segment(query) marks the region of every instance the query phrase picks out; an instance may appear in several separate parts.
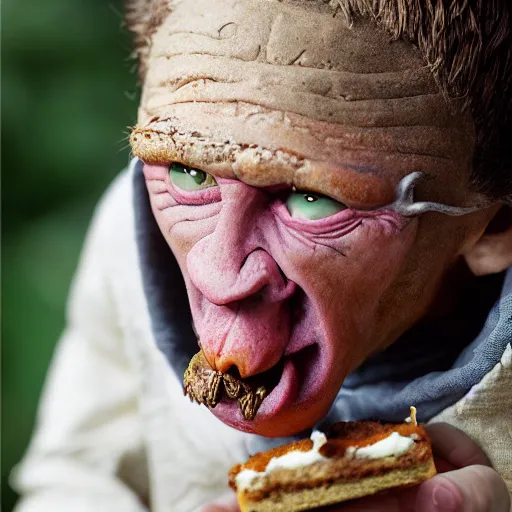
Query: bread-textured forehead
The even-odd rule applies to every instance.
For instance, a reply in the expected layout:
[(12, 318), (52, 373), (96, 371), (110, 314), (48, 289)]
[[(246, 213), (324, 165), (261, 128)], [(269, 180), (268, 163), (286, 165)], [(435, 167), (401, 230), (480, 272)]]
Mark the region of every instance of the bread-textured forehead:
[[(139, 75), (143, 81), (148, 67), (147, 61), (154, 35), (167, 18), (176, 8), (183, 7), (194, 11), (198, 4), (192, 0), (126, 0), (126, 20), (128, 28), (135, 34), (135, 54), (139, 62)], [(345, 14), (345, 19), (350, 20), (353, 9), (350, 4), (354, 0), (265, 0), (265, 3), (272, 4), (290, 5), (308, 11), (327, 14), (336, 16), (341, 13)], [(216, 8), (212, 5), (202, 16), (205, 23), (215, 15)], [(233, 5), (242, 3), (249, 7), (252, 1), (240, 2), (226, 2)]]
[[(506, 90), (500, 84), (506, 75), (511, 80), (512, 57), (510, 19), (511, 10), (506, 1), (486, 2), (479, 0), (455, 0), (448, 2), (420, 2), (412, 0), (264, 0), (269, 4), (292, 5), (306, 10), (329, 13), (334, 17), (343, 17), (350, 25), (356, 18), (369, 17), (386, 30), (392, 39), (403, 39), (419, 49), (426, 63), (447, 96), (462, 98), (459, 104), (462, 109), (472, 106), (477, 115), (489, 116), (493, 102), (499, 103), (499, 95), (495, 94), (496, 88)], [(192, 0), (127, 0), (126, 18), (128, 27), (135, 33), (135, 45), (140, 64), (141, 77), (145, 75), (148, 55), (154, 33), (175, 8), (183, 4), (192, 10), (197, 3)], [(215, 12), (214, 5), (202, 14), (205, 20)]]
[[(164, 56), (169, 58), (178, 55), (211, 55), (226, 59), (261, 62), (283, 66), (292, 65), (310, 68), (358, 71), (365, 73), (377, 73), (407, 69), (411, 67), (411, 47), (403, 42), (389, 44), (389, 36), (382, 30), (375, 30), (374, 26), (357, 22), (355, 26), (348, 24), (344, 17), (333, 17), (330, 13), (315, 9), (303, 9), (291, 3), (263, 0), (196, 0), (192, 3), (182, 1), (165, 20), (152, 38), (152, 58)], [(418, 57), (418, 64), (424, 64)]]
[[(139, 127), (155, 119), (169, 119), (177, 115), (178, 105), (193, 103), (253, 104), (277, 112), (287, 112), (326, 122), (362, 126), (386, 126), (412, 122), (411, 117), (420, 106), (417, 101), (432, 100), (428, 111), (439, 111), (436, 107), (443, 99), (417, 51), (401, 40), (389, 45), (389, 36), (382, 30), (375, 30), (372, 24), (358, 21), (351, 26), (342, 18), (327, 13), (298, 8), (294, 5), (264, 0), (196, 0), (192, 5), (185, 1), (177, 5), (153, 36), (139, 114)], [(212, 6), (208, 17), (204, 14)]]

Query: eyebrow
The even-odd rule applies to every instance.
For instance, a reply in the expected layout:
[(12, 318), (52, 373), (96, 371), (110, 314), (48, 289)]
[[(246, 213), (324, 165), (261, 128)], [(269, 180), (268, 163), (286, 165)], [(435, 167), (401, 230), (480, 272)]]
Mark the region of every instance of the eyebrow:
[[(220, 177), (239, 179), (250, 185), (265, 188), (281, 185), (295, 186), (299, 189), (319, 193), (361, 208), (389, 204), (396, 200), (399, 183), (383, 178), (384, 171), (391, 164), (387, 163), (384, 167), (371, 164), (361, 164), (348, 161), (337, 163), (306, 158), (284, 149), (271, 149), (253, 144), (239, 143), (229, 140), (214, 140), (198, 132), (181, 131), (168, 121), (161, 122), (150, 122), (150, 128), (135, 128), (132, 133), (131, 141), (134, 154), (149, 164), (161, 164), (165, 162), (177, 161), (191, 167), (195, 167)], [(365, 153), (376, 153), (371, 149), (367, 150), (353, 149), (354, 155)], [(392, 153), (401, 159), (415, 156)], [(411, 171), (417, 166), (411, 161)]]
[(238, 156), (246, 152), (250, 152), (261, 159), (262, 163), (274, 162), (281, 166), (285, 164), (299, 169), (305, 159), (292, 152), (280, 149), (276, 150), (254, 144), (240, 143), (227, 139), (221, 141), (210, 139), (196, 131), (181, 132), (178, 128), (167, 126), (162, 129), (154, 125), (147, 128), (134, 127), (130, 139), (133, 154), (149, 164), (157, 164), (166, 161), (180, 161), (189, 165), (206, 166), (224, 164), (236, 164)]
[[(197, 131), (181, 132), (176, 128), (167, 126), (162, 130), (154, 125), (143, 129), (138, 127), (133, 128), (130, 140), (133, 154), (150, 164), (157, 164), (163, 161), (181, 161), (188, 164), (199, 165), (206, 165), (228, 163), (235, 164), (237, 156), (245, 152), (252, 152), (255, 157), (259, 157), (263, 165), (273, 162), (278, 165), (289, 165), (299, 169), (305, 160), (314, 161), (309, 157), (303, 157), (292, 151), (281, 148), (275, 149), (255, 144), (236, 142), (232, 140), (218, 140), (210, 139)], [(343, 167), (362, 174), (371, 173), (378, 173), (382, 170), (373, 165), (362, 165), (350, 163), (344, 163)], [(397, 154), (393, 151), (379, 150), (375, 148), (362, 149), (358, 148), (347, 148), (347, 152), (362, 151), (386, 154)], [(401, 151), (399, 155), (428, 156), (432, 158), (444, 158), (436, 156)], [(200, 156), (196, 155), (200, 150)], [(191, 162), (185, 162), (187, 158)]]
[[(179, 159), (181, 153), (191, 154), (191, 147), (200, 149), (201, 155), (194, 154), (193, 162), (200, 162), (204, 165), (228, 163), (234, 163), (241, 152), (251, 149), (257, 158), (261, 158), (268, 165), (274, 162), (278, 165), (283, 164), (297, 166), (298, 161), (305, 158), (296, 151), (281, 148), (275, 149), (250, 143), (239, 143), (232, 139), (213, 139), (191, 126), (180, 128), (181, 122), (175, 116), (164, 119), (157, 115), (148, 120), (144, 127), (135, 127), (132, 132), (131, 140), (132, 146), (137, 146), (153, 145), (153, 135), (160, 139), (158, 154), (167, 153), (166, 160), (170, 159), (169, 153), (172, 153), (172, 159)], [(439, 138), (440, 134), (423, 134), (421, 146), (412, 145), (401, 136), (401, 132), (392, 132), (387, 134), (388, 146), (365, 144), (364, 140), (351, 147), (344, 147), (344, 134), (334, 127), (334, 131), (330, 139), (340, 139), (336, 147), (351, 153), (362, 152), (374, 153), (385, 158), (389, 156), (419, 157), (439, 161), (453, 160), (453, 154), (446, 153), (454, 147), (449, 142), (449, 137), (443, 137)], [(379, 173), (380, 169), (373, 165), (347, 162), (340, 162), (346, 167), (358, 173)], [(152, 155), (143, 151), (144, 155), (139, 153), (134, 147), (134, 153), (149, 162)], [(367, 134), (364, 128), (362, 136), (366, 139), (372, 135), (373, 129)], [(381, 137), (380, 128), (374, 128), (379, 131), (374, 135)], [(317, 160), (308, 155), (308, 160)], [(432, 152), (432, 145), (435, 141), (435, 148)], [(167, 150), (163, 150), (162, 145), (167, 146)]]
[[(130, 138), (133, 154), (149, 164), (159, 165), (165, 162), (177, 161), (191, 167), (195, 167), (220, 177), (237, 178), (252, 186), (265, 187), (279, 184), (294, 185), (300, 189), (314, 191), (348, 203), (381, 205), (394, 200), (396, 184), (383, 179), (384, 169), (371, 164), (362, 164), (346, 161), (338, 163), (318, 160), (283, 149), (272, 149), (253, 144), (239, 143), (229, 139), (215, 140), (197, 131), (180, 129), (176, 119), (151, 119), (146, 127), (134, 127)], [(369, 154), (375, 153), (372, 149), (364, 150), (356, 149), (346, 151), (353, 153), (352, 157), (365, 152)], [(400, 152), (399, 158), (407, 157)]]

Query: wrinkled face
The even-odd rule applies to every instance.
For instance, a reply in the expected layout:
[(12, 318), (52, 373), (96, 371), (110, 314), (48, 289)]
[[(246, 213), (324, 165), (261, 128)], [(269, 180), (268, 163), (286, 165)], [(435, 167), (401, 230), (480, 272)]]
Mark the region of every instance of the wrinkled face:
[(145, 161), (144, 171), (154, 215), (183, 272), (199, 341), (212, 367), (224, 372), (235, 366), (243, 378), (283, 365), (280, 379), (252, 422), (243, 419), (236, 403), (221, 402), (212, 412), (226, 423), (243, 430), (274, 436), (291, 434), (313, 425), (328, 411), (345, 377), (370, 355), (384, 348), (429, 312), (444, 280), (467, 245), (482, 233), (487, 219), (482, 212), (455, 218), (433, 212), (407, 219), (389, 207), (396, 197), (396, 187), (404, 176), (418, 170), (428, 178), (415, 190), (416, 199), (465, 206), (478, 200), (466, 183), (474, 144), (470, 121), (451, 115), (417, 52), (402, 42), (389, 43), (389, 37), (367, 21), (350, 26), (329, 12), (285, 5), (279, 2), (204, 0), (180, 5), (158, 30), (153, 43), (138, 125), (132, 137), (133, 152)]

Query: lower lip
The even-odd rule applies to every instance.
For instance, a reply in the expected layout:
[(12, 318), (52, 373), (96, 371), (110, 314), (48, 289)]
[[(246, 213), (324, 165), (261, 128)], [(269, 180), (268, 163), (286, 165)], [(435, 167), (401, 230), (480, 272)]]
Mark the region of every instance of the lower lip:
[(298, 395), (299, 389), (299, 374), (295, 365), (291, 359), (287, 359), (284, 364), (283, 372), (280, 380), (278, 384), (264, 400), (258, 411), (254, 420), (247, 420), (243, 417), (238, 402), (231, 400), (222, 400), (215, 408), (210, 410), (216, 417), (225, 423), (235, 428), (246, 431), (251, 431), (259, 423), (267, 420), (273, 417), (293, 404)]

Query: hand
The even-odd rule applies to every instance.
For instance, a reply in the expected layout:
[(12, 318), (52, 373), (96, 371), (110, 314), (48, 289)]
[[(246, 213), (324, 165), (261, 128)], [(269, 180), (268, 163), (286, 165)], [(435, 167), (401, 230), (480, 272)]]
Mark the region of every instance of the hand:
[[(489, 460), (482, 450), (463, 432), (447, 424), (437, 423), (426, 427), (432, 442), (436, 466), (440, 474), (413, 488), (400, 491), (393, 491), (373, 497), (369, 497), (322, 509), (325, 512), (436, 512), (510, 512), (510, 495), (504, 482), (497, 472), (492, 469)], [(232, 495), (221, 499), (218, 503), (203, 507), (200, 512), (240, 512), (235, 499)]]
[(432, 442), (435, 461), (439, 474), (416, 487), (397, 492), (391, 492), (375, 497), (365, 498), (348, 503), (344, 506), (338, 506), (326, 509), (332, 512), (373, 512), (381, 511), (400, 512), (404, 511), (431, 512), (439, 511), (446, 512), (510, 512), (510, 496), (505, 483), (496, 471), (492, 470), (490, 461), (481, 449), (463, 432), (448, 424), (438, 423), (426, 427)]

